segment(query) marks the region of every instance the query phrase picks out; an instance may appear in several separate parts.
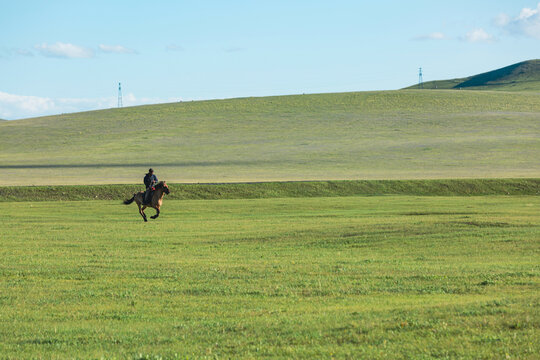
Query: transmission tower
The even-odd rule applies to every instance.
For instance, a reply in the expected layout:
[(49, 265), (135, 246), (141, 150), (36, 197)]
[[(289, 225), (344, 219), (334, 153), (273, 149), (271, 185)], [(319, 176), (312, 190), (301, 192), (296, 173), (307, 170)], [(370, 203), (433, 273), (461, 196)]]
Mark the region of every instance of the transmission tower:
[(420, 66), (419, 71), (419, 76), (418, 87), (422, 89), (423, 89), (423, 76), (422, 69)]
[(122, 95), (121, 84), (119, 81), (118, 88), (118, 108), (119, 108), (123, 107), (122, 100)]

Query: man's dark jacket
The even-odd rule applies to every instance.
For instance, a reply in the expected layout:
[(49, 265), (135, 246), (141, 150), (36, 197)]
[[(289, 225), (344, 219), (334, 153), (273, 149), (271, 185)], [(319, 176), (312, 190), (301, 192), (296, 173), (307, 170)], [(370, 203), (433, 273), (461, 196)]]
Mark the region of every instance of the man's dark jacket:
[(152, 186), (156, 184), (157, 184), (158, 180), (156, 176), (154, 174), (150, 175), (151, 174), (147, 173), (144, 178), (144, 183), (147, 189)]

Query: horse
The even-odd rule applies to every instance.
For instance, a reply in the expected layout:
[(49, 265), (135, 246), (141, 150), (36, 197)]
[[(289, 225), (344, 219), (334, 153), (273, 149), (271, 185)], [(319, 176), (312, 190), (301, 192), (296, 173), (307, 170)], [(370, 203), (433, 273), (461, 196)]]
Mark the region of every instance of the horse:
[(147, 218), (144, 211), (147, 207), (151, 207), (156, 210), (156, 214), (150, 218), (155, 219), (159, 216), (164, 194), (169, 194), (170, 190), (165, 181), (162, 181), (155, 185), (155, 190), (152, 196), (151, 200), (149, 204), (143, 204), (144, 196), (145, 192), (143, 191), (136, 193), (134, 193), (132, 198), (124, 201), (124, 205), (128, 205), (135, 201), (139, 208), (139, 212), (143, 218), (144, 221), (147, 222)]

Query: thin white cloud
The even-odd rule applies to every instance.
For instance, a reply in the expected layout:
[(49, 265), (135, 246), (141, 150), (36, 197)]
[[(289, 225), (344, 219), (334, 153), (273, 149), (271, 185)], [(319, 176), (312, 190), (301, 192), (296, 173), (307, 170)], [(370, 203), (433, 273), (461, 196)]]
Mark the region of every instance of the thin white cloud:
[(465, 41), (477, 43), (480, 42), (492, 42), (494, 41), (494, 37), (486, 32), (485, 30), (481, 28), (477, 28), (467, 33), (464, 38)]
[(94, 55), (94, 51), (91, 49), (68, 43), (57, 42), (57, 43), (49, 45), (50, 44), (44, 43), (35, 46), (35, 49), (39, 51), (43, 55), (47, 57), (66, 58), (92, 58)]
[(19, 56), (30, 57), (35, 56), (33, 52), (27, 49), (19, 48), (0, 48), (0, 58), (10, 58), (14, 56)]
[(526, 20), (532, 17), (533, 17), (539, 13), (540, 5), (540, 3), (539, 3), (537, 8), (536, 9), (524, 8), (521, 10), (519, 16), (516, 18), (519, 20)]
[(101, 44), (100, 43), (99, 48), (102, 52), (108, 53), (129, 54), (136, 54), (137, 52), (133, 49), (128, 48), (121, 45), (107, 45)]
[(54, 104), (51, 99), (47, 98), (32, 96), (28, 96), (16, 95), (3, 92), (0, 92), (0, 118), (12, 118), (21, 114), (30, 114), (42, 112), (46, 112), (54, 106)]
[(522, 8), (518, 15), (513, 18), (506, 14), (501, 14), (494, 20), (495, 24), (516, 36), (524, 36), (534, 38), (540, 40), (540, 3), (538, 3), (537, 7), (532, 9), (530, 8)]
[(502, 27), (506, 26), (511, 20), (511, 19), (507, 14), (501, 13), (493, 19), (493, 23), (497, 26)]
[[(109, 108), (113, 108), (117, 106), (117, 96), (98, 98), (53, 98), (11, 94), (0, 91), (0, 118), (5, 119), (17, 119), (41, 116), (101, 109)], [(168, 99), (137, 97), (133, 93), (129, 93), (123, 96), (123, 106), (131, 106), (179, 101), (179, 98), (168, 98)]]
[(171, 51), (184, 51), (184, 48), (182, 46), (175, 44), (170, 44), (166, 46), (166, 50)]
[(14, 49), (15, 53), (18, 55), (29, 57), (34, 56), (34, 55), (30, 50), (17, 48), (18, 49)]
[(418, 36), (412, 39), (415, 40), (442, 40), (447, 39), (447, 37), (444, 33), (438, 32), (435, 32), (425, 35)]
[(224, 48), (223, 51), (228, 53), (241, 52), (246, 50), (245, 48), (239, 47), (226, 47), (228, 48)]

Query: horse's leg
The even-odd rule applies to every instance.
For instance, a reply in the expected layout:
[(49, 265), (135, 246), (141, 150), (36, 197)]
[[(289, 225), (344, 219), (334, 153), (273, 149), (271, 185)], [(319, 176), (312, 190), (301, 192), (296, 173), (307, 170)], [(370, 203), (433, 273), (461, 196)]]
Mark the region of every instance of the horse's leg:
[(159, 208), (157, 207), (155, 207), (156, 213), (154, 216), (151, 216), (152, 219), (155, 219), (159, 216), (160, 212)]
[(147, 218), (145, 212), (144, 214), (144, 210), (146, 207), (147, 206), (143, 206), (142, 209), (139, 205), (139, 211), (141, 215), (142, 216), (144, 221), (147, 222)]

